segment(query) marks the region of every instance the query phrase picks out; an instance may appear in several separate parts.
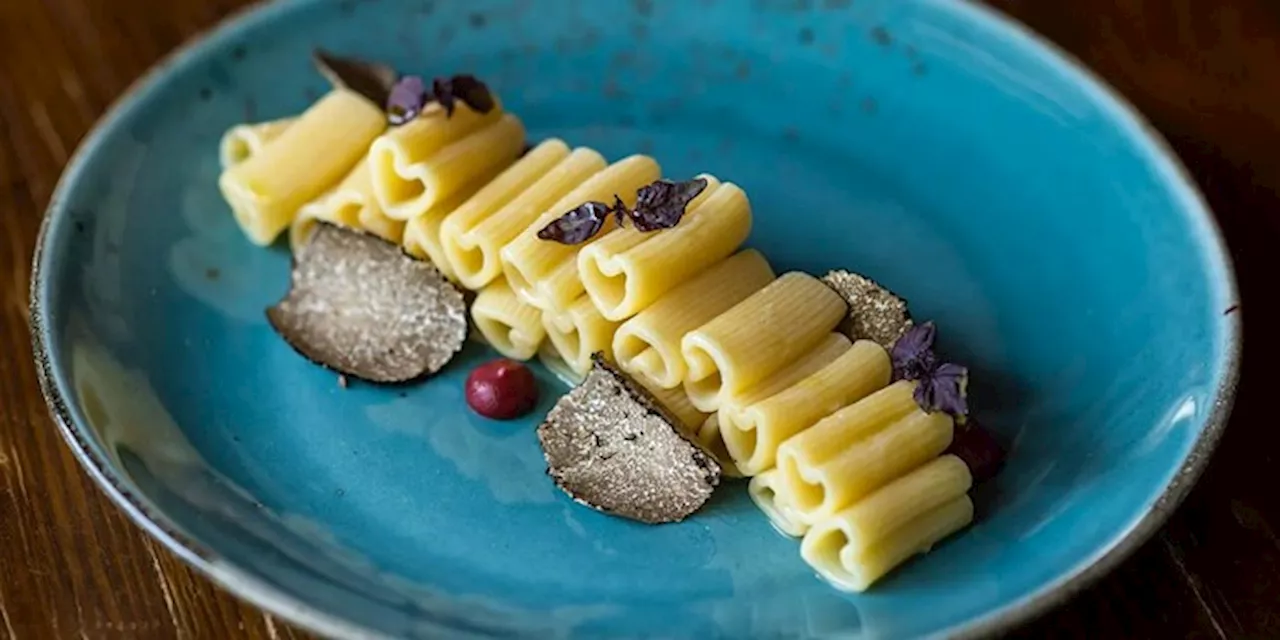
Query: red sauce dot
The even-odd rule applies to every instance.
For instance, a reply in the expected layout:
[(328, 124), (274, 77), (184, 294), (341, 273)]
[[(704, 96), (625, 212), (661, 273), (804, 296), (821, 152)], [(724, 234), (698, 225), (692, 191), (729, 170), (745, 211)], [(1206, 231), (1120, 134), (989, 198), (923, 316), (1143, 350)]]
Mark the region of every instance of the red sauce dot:
[(476, 413), (489, 418), (503, 420), (516, 418), (530, 412), (537, 404), (539, 392), (537, 382), (531, 370), (520, 362), (507, 359), (499, 359), (480, 366), (473, 370), (466, 381), (465, 394), (467, 403)]

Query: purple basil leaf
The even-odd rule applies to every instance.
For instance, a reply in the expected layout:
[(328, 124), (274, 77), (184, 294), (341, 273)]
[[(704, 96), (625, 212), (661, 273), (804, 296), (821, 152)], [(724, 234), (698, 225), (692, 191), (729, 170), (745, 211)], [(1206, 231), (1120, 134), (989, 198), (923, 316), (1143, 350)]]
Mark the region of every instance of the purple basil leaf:
[(592, 238), (602, 227), (610, 212), (609, 205), (596, 201), (589, 201), (578, 207), (567, 212), (538, 231), (537, 235), (540, 239), (553, 241), (569, 245), (580, 244)]
[(432, 84), (431, 98), (437, 102), (444, 108), (447, 117), (451, 117), (456, 106), (456, 100), (451, 81), (445, 78), (434, 78)]
[(891, 359), (893, 367), (893, 379), (919, 380), (932, 371), (936, 364), (936, 357), (932, 350), (936, 335), (936, 327), (932, 321), (914, 326), (895, 342), (891, 351)]
[(452, 95), (467, 105), (474, 111), (478, 113), (487, 113), (495, 107), (496, 103), (491, 93), (486, 85), (474, 76), (468, 75), (455, 75), (450, 81)]
[(333, 86), (346, 88), (363, 96), (379, 106), (386, 104), (391, 90), (397, 79), (397, 72), (388, 65), (366, 61), (351, 57), (342, 57), (318, 48), (313, 51), (312, 59), (314, 66)]
[(647, 232), (676, 226), (684, 215), (688, 204), (709, 186), (705, 178), (696, 178), (692, 180), (677, 183), (665, 180), (659, 180), (638, 190), (636, 204), (630, 216), (637, 230)]
[(427, 93), (424, 81), (419, 76), (404, 76), (392, 88), (386, 103), (386, 110), (390, 124), (398, 126), (411, 121), (421, 113), (427, 101)]
[(967, 397), (967, 369), (959, 365), (947, 363), (939, 366), (921, 378), (914, 394), (914, 398), (923, 410), (929, 413), (939, 411), (960, 419), (968, 414)]
[(619, 196), (615, 194), (614, 203), (611, 208), (611, 212), (615, 215), (618, 226), (623, 226), (627, 218), (633, 215), (633, 213), (626, 205)]
[(1003, 468), (1007, 455), (1006, 450), (991, 432), (981, 426), (974, 420), (970, 419), (964, 427), (956, 430), (955, 436), (947, 452), (958, 456), (969, 468), (975, 484), (993, 477)]

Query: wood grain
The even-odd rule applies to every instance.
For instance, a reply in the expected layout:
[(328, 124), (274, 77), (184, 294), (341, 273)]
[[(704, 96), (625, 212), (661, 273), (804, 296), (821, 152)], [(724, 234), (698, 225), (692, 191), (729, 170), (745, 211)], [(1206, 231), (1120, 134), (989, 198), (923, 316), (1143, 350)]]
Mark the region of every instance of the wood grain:
[[(1280, 636), (1280, 494), (1269, 472), (1276, 467), (1274, 414), (1261, 405), (1270, 361), (1280, 354), (1276, 333), (1261, 329), (1280, 321), (1277, 312), (1261, 305), (1266, 279), (1277, 273), (1280, 230), (1280, 47), (1280, 5), (1270, 0), (1073, 0), (1000, 0), (994, 1), (1080, 58), (1128, 96), (1174, 144), (1205, 191), (1224, 228), (1238, 268), (1244, 298), (1251, 300), (1246, 327), (1248, 354), (1235, 416), (1205, 477), (1167, 526), (1118, 570), (1066, 606), (1014, 634), (1027, 637), (1235, 638)], [(88, 480), (58, 437), (41, 400), (31, 362), (26, 304), (28, 266), (40, 217), (64, 162), (97, 117), (151, 63), (192, 35), (244, 4), (244, 0), (0, 0), (0, 333), (0, 587), (0, 638), (301, 638), (305, 635), (221, 592), (135, 528)]]

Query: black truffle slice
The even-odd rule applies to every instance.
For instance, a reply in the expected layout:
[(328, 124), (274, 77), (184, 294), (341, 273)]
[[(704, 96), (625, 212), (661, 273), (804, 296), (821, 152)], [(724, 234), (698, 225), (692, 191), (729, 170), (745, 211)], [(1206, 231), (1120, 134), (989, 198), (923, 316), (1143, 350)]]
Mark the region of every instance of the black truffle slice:
[(304, 357), (349, 376), (375, 383), (404, 383), (439, 371), (462, 347), (467, 334), (466, 309), (463, 296), (434, 266), (406, 255), (398, 246), (360, 231), (320, 222), (306, 245), (295, 253), (289, 293), (265, 313), (276, 332)]
[(845, 270), (835, 270), (828, 273), (821, 279), (845, 300), (849, 308), (848, 318), (840, 327), (852, 340), (869, 339), (888, 349), (913, 325), (906, 301), (870, 278)]
[(684, 436), (678, 422), (648, 391), (609, 364), (597, 353), (594, 366), (582, 383), (559, 400), (537, 431), (552, 479), (575, 501), (607, 513), (652, 524), (680, 521), (699, 509), (711, 495), (721, 476), (720, 464), (698, 444)]

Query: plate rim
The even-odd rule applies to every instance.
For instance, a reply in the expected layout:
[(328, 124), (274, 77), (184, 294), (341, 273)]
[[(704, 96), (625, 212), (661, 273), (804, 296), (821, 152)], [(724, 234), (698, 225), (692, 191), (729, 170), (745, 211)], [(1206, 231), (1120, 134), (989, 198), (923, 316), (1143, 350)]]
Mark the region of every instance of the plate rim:
[[(150, 66), (119, 95), (89, 129), (65, 165), (46, 206), (36, 240), (30, 271), (29, 311), (32, 351), (41, 395), (66, 445), (93, 481), (139, 528), (225, 591), (271, 615), (319, 635), (346, 638), (387, 638), (384, 634), (304, 602), (220, 557), (217, 553), (185, 535), (177, 524), (142, 496), (135, 495), (110, 464), (93, 446), (71, 413), (50, 356), (49, 345), (56, 340), (50, 332), (43, 303), (49, 287), (43, 258), (50, 239), (51, 220), (66, 215), (63, 201), (86, 166), (86, 158), (131, 107), (159, 84), (171, 68), (250, 26), (262, 23), (320, 0), (255, 0), (190, 36)], [(934, 637), (977, 638), (1003, 633), (1023, 625), (1064, 604), (1118, 566), (1161, 528), (1198, 481), (1218, 444), (1232, 412), (1240, 377), (1243, 340), (1241, 311), (1222, 318), (1223, 349), (1215, 359), (1221, 366), (1212, 409), (1190, 450), (1153, 503), (1112, 540), (1050, 582), (1010, 602), (935, 632)], [(1220, 226), (1200, 188), (1168, 141), (1127, 98), (1072, 54), (1004, 12), (975, 0), (950, 1), (922, 0), (968, 16), (969, 20), (1007, 36), (1046, 58), (1099, 101), (1114, 121), (1135, 125), (1137, 141), (1149, 144), (1149, 160), (1164, 166), (1163, 181), (1181, 190), (1191, 219), (1200, 223), (1198, 243), (1206, 256), (1222, 263), (1220, 290), (1235, 305), (1240, 299), (1233, 261)]]

